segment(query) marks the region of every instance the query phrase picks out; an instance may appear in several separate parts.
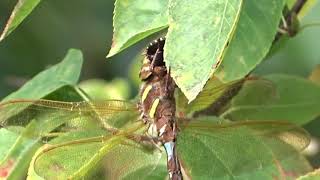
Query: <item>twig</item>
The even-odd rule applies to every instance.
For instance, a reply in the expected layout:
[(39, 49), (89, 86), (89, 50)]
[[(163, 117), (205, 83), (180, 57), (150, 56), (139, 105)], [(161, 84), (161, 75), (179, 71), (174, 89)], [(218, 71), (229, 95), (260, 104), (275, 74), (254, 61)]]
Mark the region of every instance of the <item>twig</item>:
[[(295, 35), (297, 33), (293, 26), (292, 28), (294, 17), (295, 15), (299, 14), (299, 13), (307, 1), (308, 0), (297, 0), (293, 6), (291, 10), (288, 11), (280, 24), (279, 29), (283, 30), (291, 37)], [(282, 32), (284, 31), (280, 31), (276, 34), (275, 38), (274, 43), (279, 40), (284, 33)]]
[(291, 8), (291, 12), (295, 12), (297, 14), (300, 12), (304, 5), (307, 1), (308, 0), (297, 0), (292, 9)]

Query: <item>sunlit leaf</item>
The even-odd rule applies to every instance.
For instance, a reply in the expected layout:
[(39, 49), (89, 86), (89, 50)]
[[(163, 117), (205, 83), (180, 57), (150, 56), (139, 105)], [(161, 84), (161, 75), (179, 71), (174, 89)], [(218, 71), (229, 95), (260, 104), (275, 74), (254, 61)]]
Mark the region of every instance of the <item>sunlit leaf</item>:
[(168, 4), (168, 0), (155, 0), (151, 1), (139, 0), (116, 0), (115, 5), (113, 21), (114, 30), (113, 39), (112, 45), (107, 57), (110, 57), (118, 53), (124, 49), (130, 46), (149, 35), (159, 31), (167, 27), (168, 23), (168, 17), (167, 12)]
[(215, 75), (224, 82), (232, 81), (243, 77), (255, 68), (267, 54), (274, 39), (282, 15), (282, 11), (284, 3), (283, 0), (251, 0), (249, 1), (244, 1), (243, 8), (240, 14), (239, 21), (233, 37), (225, 53), (224, 59), (221, 64), (221, 68), (218, 68), (217, 72)]
[[(6, 156), (1, 159), (0, 165), (0, 169), (6, 167), (11, 163), (12, 165), (7, 174), (5, 175), (10, 179), (20, 179), (25, 176), (30, 161), (35, 151), (41, 146), (41, 142), (42, 136), (53, 130), (57, 127), (70, 120), (69, 118), (70, 116), (63, 117), (59, 117), (59, 114), (40, 114), (36, 115), (31, 113), (25, 107), (30, 106), (23, 104), (21, 107), (25, 109), (22, 113), (21, 110), (18, 106), (5, 106), (4, 107), (2, 103), (0, 110), (0, 125), (16, 135), (17, 137), (13, 143), (7, 145), (11, 147), (6, 149)], [(9, 121), (4, 118), (8, 118), (15, 121), (16, 124), (4, 124)], [(57, 92), (62, 91), (66, 94), (70, 94), (65, 90), (69, 88), (62, 88), (56, 91)], [(15, 117), (7, 116), (7, 112)], [(35, 119), (39, 118), (38, 121)], [(72, 96), (68, 97), (71, 98)]]
[[(67, 85), (75, 85), (77, 82), (80, 75), (83, 60), (82, 59), (82, 53), (77, 50), (71, 49), (66, 56), (62, 62), (40, 73), (21, 87), (19, 90), (11, 94), (2, 100), (2, 102), (11, 101), (9, 100), (25, 98), (30, 99), (39, 99), (44, 97), (55, 91), (60, 88)], [(13, 115), (9, 111), (9, 109), (6, 109), (6, 113), (1, 113), (1, 119), (5, 119)], [(28, 106), (22, 107), (21, 105), (20, 109), (13, 109), (14, 113), (18, 113)]]
[(166, 43), (164, 49), (164, 57), (167, 67), (170, 68), (171, 75), (179, 87), (189, 100), (190, 101), (194, 100), (212, 74), (216, 69), (218, 62), (222, 59), (222, 55), (237, 25), (237, 21), (241, 10), (242, 0), (216, 1), (190, 1), (178, 0), (169, 2), (169, 28)]
[[(43, 143), (47, 143), (46, 141), (50, 140), (52, 130), (55, 130), (52, 137), (65, 133), (65, 131), (81, 132), (83, 135), (87, 131), (98, 132), (99, 129), (108, 128), (114, 128), (110, 126), (122, 127), (132, 120), (136, 120), (138, 116), (135, 104), (118, 100), (90, 103), (84, 101), (71, 103), (72, 102), (66, 102), (47, 100), (16, 100), (10, 102), (1, 104), (3, 113), (0, 116), (1, 126), (13, 132), (19, 133), (19, 137), (11, 148), (7, 149), (9, 154), (2, 162), (1, 167), (6, 168), (9, 162), (22, 163), (16, 166), (19, 170), (24, 172), (28, 166), (32, 156), (36, 149)], [(8, 119), (5, 112), (8, 110), (22, 109), (18, 107), (27, 107), (23, 111)], [(14, 168), (10, 168), (10, 173), (16, 177), (19, 173)], [(24, 127), (26, 128), (15, 128), (16, 126)], [(64, 91), (65, 94), (71, 94), (67, 91)], [(24, 175), (24, 173), (20, 173), (20, 177)], [(21, 162), (22, 158), (27, 158)], [(54, 93), (49, 96), (53, 97)], [(101, 138), (98, 142), (102, 142)], [(57, 92), (56, 94), (61, 94)]]
[[(0, 129), (0, 145), (1, 143), (0, 150), (0, 162), (1, 162), (5, 159), (8, 154), (8, 149), (9, 149), (13, 146), (16, 141), (16, 140), (18, 137), (18, 135), (6, 129)], [(0, 167), (0, 178), (4, 178), (8, 176), (10, 173), (11, 169), (13, 169), (15, 164), (16, 163), (14, 159), (12, 159), (7, 161), (4, 163), (0, 163), (2, 164)]]
[(41, 72), (34, 77), (25, 84), (17, 91), (11, 94), (2, 100), (2, 102), (20, 98), (37, 99), (41, 98), (62, 87), (66, 85), (75, 85), (79, 78), (83, 61), (81, 51), (74, 49), (70, 49), (64, 58), (60, 63), (53, 66), (48, 69)]
[(245, 85), (237, 96), (232, 100), (232, 106), (222, 115), (225, 117), (229, 117), (234, 120), (244, 120), (248, 119), (263, 120), (284, 120), (298, 124), (306, 124), (320, 115), (320, 87), (317, 85), (305, 79), (293, 76), (283, 75), (271, 75), (263, 77), (273, 83), (273, 88), (269, 90), (253, 81)]
[[(17, 106), (7, 106), (3, 104), (0, 104), (0, 125), (5, 126), (9, 119), (15, 116), (16, 118), (16, 122), (20, 127), (8, 125), (6, 128), (13, 132), (20, 133), (13, 144), (10, 144), (10, 148), (5, 149), (7, 156), (3, 157), (0, 162), (0, 169), (7, 167), (9, 163), (11, 165), (4, 177), (15, 179), (20, 179), (25, 176), (26, 171), (33, 154), (40, 145), (39, 142), (42, 137), (38, 136), (42, 133), (48, 133), (66, 121), (66, 119), (60, 119), (63, 121), (56, 121), (50, 122), (50, 119), (45, 119), (48, 121), (42, 121), (42, 123), (36, 123), (33, 118), (37, 116), (34, 114), (23, 114), (17, 115), (20, 113), (31, 105), (30, 103)], [(78, 81), (82, 63), (82, 53), (76, 50), (70, 50), (64, 61), (40, 73), (27, 83), (19, 90), (6, 97), (2, 102), (18, 98), (36, 98), (34, 99), (42, 98), (46, 96), (51, 96), (53, 99), (58, 97), (63, 100), (77, 100), (79, 97), (73, 88), (65, 86), (69, 84), (72, 85)], [(22, 125), (27, 128), (21, 128)], [(24, 117), (26, 121), (22, 121)], [(56, 95), (51, 93), (56, 92)], [(40, 129), (42, 131), (35, 131)]]
[(55, 177), (63, 179), (70, 178), (82, 178), (90, 176), (94, 177), (95, 173), (99, 173), (101, 178), (103, 177), (107, 179), (131, 179), (135, 177), (140, 179), (144, 178), (159, 177), (163, 179), (166, 175), (166, 159), (164, 153), (159, 151), (158, 149), (147, 149), (140, 144), (124, 139), (124, 136), (114, 135), (109, 133), (109, 137), (104, 131), (95, 130), (97, 131), (87, 131), (67, 134), (59, 137), (49, 142), (51, 144), (41, 147), (33, 158), (28, 174), (30, 179), (36, 176), (47, 178)]
[(6, 37), (14, 30), (18, 27), (18, 26), (32, 11), (41, 1), (39, 0), (19, 0), (16, 5), (5, 27), (5, 28), (0, 37), (0, 41), (1, 41)]
[(294, 178), (309, 171), (311, 168), (306, 159), (300, 155), (296, 149), (300, 150), (306, 147), (309, 143), (309, 139), (305, 131), (289, 123), (280, 123), (276, 121), (262, 122), (253, 121), (237, 122), (224, 122), (220, 119), (207, 117), (200, 119), (188, 125), (185, 129), (180, 132), (177, 146), (180, 160), (184, 169), (189, 177), (193, 179), (208, 179), (212, 178), (217, 179), (272, 179), (276, 177)]
[(116, 99), (123, 100), (128, 99), (130, 95), (130, 91), (129, 82), (124, 79), (118, 78), (108, 82), (102, 79), (92, 79), (84, 81), (83, 81), (78, 85), (81, 89), (85, 91), (85, 92), (91, 99), (92, 100), (97, 100)]
[(140, 144), (133, 144), (129, 145), (121, 145), (114, 149), (105, 157), (104, 162), (104, 166), (107, 172), (107, 179), (129, 179), (127, 180), (134, 179), (163, 179), (167, 176), (166, 159), (166, 155), (163, 149), (159, 150), (160, 149), (146, 149)]
[(48, 144), (40, 148), (34, 155), (31, 163), (30, 164), (28, 175), (28, 179), (33, 179), (33, 177), (38, 176), (46, 179), (50, 178), (55, 177), (59, 179), (66, 179), (71, 178), (71, 179), (84, 177), (91, 170), (92, 172), (94, 168), (96, 168), (100, 160), (113, 148), (121, 142), (121, 136), (107, 136), (105, 132), (99, 131), (90, 131), (92, 132), (71, 133), (61, 136), (55, 139)]

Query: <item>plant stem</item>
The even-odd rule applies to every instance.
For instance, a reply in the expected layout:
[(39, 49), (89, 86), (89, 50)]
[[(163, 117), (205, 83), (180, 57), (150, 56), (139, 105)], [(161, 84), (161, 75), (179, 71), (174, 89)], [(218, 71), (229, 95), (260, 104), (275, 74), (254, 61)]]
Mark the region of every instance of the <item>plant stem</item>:
[[(291, 9), (292, 10), (289, 10), (280, 24), (279, 28), (286, 31), (289, 36), (294, 36), (296, 34), (295, 30), (291, 27), (293, 23), (293, 17), (299, 13), (307, 1), (308, 0), (297, 0)], [(273, 44), (274, 43), (279, 40), (284, 33), (280, 31), (276, 34)]]

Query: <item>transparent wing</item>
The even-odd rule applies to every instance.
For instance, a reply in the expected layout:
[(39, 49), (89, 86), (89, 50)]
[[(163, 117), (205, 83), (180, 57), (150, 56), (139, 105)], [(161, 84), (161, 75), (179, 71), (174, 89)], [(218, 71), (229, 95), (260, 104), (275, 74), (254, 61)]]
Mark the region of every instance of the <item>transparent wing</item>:
[(203, 90), (199, 94), (196, 99), (188, 104), (187, 100), (181, 92), (177, 92), (177, 102), (178, 106), (177, 109), (177, 113), (180, 117), (184, 115), (192, 115), (196, 117), (202, 114), (207, 115), (213, 115), (218, 116), (221, 112), (221, 111), (225, 110), (226, 106), (234, 96), (236, 96), (241, 89), (244, 83), (254, 81), (254, 82), (258, 81), (264, 85), (268, 90), (274, 90), (273, 84), (269, 81), (264, 79), (252, 77), (248, 77), (226, 83), (221, 82), (218, 78), (212, 77), (207, 83)]
[(117, 128), (123, 126), (128, 122), (137, 119), (138, 115), (138, 111), (135, 104), (130, 102), (117, 100), (112, 100), (97, 102), (67, 102), (55, 101), (40, 99), (42, 100), (16, 100), (10, 101), (0, 104), (0, 124), (1, 126), (14, 131), (19, 131), (22, 129), (28, 129), (28, 132), (23, 132), (29, 137), (39, 138), (59, 128), (66, 129), (68, 128), (73, 130), (82, 129), (87, 129), (101, 127), (107, 129)]
[[(99, 136), (85, 139), (79, 139), (80, 136), (88, 136), (81, 134), (72, 134), (74, 135), (69, 134), (69, 136), (61, 136), (52, 140), (59, 144), (52, 144), (51, 148), (49, 149), (43, 146), (34, 157), (29, 170), (29, 176), (33, 173), (50, 180), (53, 176), (58, 179), (77, 179), (80, 177), (86, 179), (122, 179), (126, 178), (133, 179), (149, 179), (146, 177), (160, 176), (164, 178), (167, 174), (166, 169), (166, 157), (164, 152), (157, 149), (145, 149), (139, 142), (129, 141), (120, 135), (116, 136), (115, 135), (100, 137)], [(68, 141), (70, 142), (67, 146), (65, 143), (66, 138), (75, 139), (75, 141)], [(92, 167), (87, 173), (84, 173), (91, 165)], [(84, 178), (83, 174), (89, 175)], [(31, 168), (35, 170), (30, 173)], [(85, 142), (85, 140), (90, 140), (90, 142)], [(100, 170), (97, 175), (96, 170)], [(84, 143), (80, 143), (81, 140)]]
[[(235, 134), (238, 130), (242, 129), (250, 133), (253, 137), (267, 138), (278, 139), (294, 147), (299, 150), (302, 150), (308, 146), (310, 142), (310, 137), (307, 131), (300, 127), (294, 124), (288, 122), (280, 121), (242, 121), (234, 122), (230, 121), (226, 122), (218, 121), (215, 122), (211, 121), (210, 122), (203, 118), (198, 118), (202, 120), (198, 121), (192, 120), (192, 122), (188, 123), (185, 118), (178, 121), (182, 124), (179, 124), (182, 129), (196, 133), (196, 134), (201, 133), (208, 133), (214, 136), (220, 137), (227, 133), (231, 134)], [(240, 136), (242, 133), (236, 133)]]
[(178, 114), (182, 113), (186, 115), (195, 112), (203, 110), (207, 108), (214, 103), (218, 101), (220, 101), (221, 97), (224, 97), (231, 96), (231, 98), (235, 95), (237, 90), (240, 90), (241, 87), (245, 80), (245, 79), (238, 80), (227, 83), (223, 83), (216, 78), (214, 77), (209, 80), (204, 88), (194, 101), (188, 104), (188, 101), (183, 94), (179, 90), (177, 97), (177, 105)]
[(192, 178), (201, 177), (201, 172), (208, 172), (215, 177), (227, 177), (231, 178), (235, 176), (240, 177), (259, 177), (266, 176), (269, 180), (272, 175), (281, 177), (281, 173), (286, 172), (304, 173), (308, 171), (309, 165), (299, 152), (309, 144), (310, 138), (307, 132), (303, 129), (291, 123), (275, 121), (256, 121), (224, 122), (215, 118), (200, 118), (189, 123), (185, 120), (179, 124), (181, 128), (178, 137), (178, 153), (186, 171)]
[[(42, 100), (16, 100), (3, 103), (0, 104), (0, 118), (1, 132), (8, 132), (8, 136), (12, 137), (12, 142), (7, 145), (8, 149), (6, 158), (0, 164), (0, 169), (4, 169), (14, 164), (19, 163), (19, 159), (34, 157), (27, 173), (31, 176), (35, 174), (50, 178), (57, 177), (57, 172), (62, 179), (66, 179), (81, 176), (82, 170), (87, 170), (98, 163), (109, 153), (114, 152), (113, 149), (126, 142), (141, 144), (139, 141), (145, 140), (150, 145), (149, 138), (139, 134), (141, 128), (143, 130), (145, 125), (138, 119), (139, 113), (136, 104), (126, 101), (112, 100), (97, 102), (67, 102), (55, 101), (40, 99)], [(159, 153), (149, 156), (160, 158)], [(157, 166), (158, 163), (151, 163), (151, 166)], [(134, 149), (137, 147), (132, 147), (128, 146), (128, 149)], [(135, 151), (139, 152), (139, 148)], [(121, 156), (120, 152), (117, 156)]]

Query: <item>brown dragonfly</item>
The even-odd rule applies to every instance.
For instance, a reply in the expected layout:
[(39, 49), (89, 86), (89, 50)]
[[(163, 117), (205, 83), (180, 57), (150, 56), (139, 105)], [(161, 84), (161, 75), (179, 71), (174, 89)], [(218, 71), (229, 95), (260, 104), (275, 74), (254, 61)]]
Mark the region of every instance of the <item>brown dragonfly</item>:
[[(47, 179), (57, 178), (62, 179), (84, 178), (86, 173), (96, 164), (103, 164), (103, 171), (108, 179), (121, 179), (125, 178), (136, 179), (163, 179), (165, 175), (163, 162), (167, 162), (168, 175), (169, 179), (210, 178), (226, 178), (245, 177), (249, 172), (256, 171), (256, 176), (265, 176), (264, 172), (269, 172), (273, 178), (284, 174), (287, 160), (300, 155), (295, 150), (301, 150), (309, 144), (308, 134), (302, 129), (290, 123), (278, 121), (247, 121), (231, 122), (217, 117), (201, 116), (193, 118), (191, 112), (188, 116), (187, 105), (180, 107), (184, 100), (177, 99), (177, 107), (174, 92), (176, 87), (163, 61), (163, 47), (166, 39), (162, 38), (151, 43), (145, 53), (146, 58), (140, 72), (142, 83), (139, 102), (123, 101), (119, 100), (68, 102), (41, 99), (37, 100), (19, 99), (6, 102), (0, 104), (0, 125), (11, 132), (18, 134), (20, 138), (26, 141), (30, 140), (36, 144), (42, 145), (33, 156), (28, 173), (32, 179), (32, 172)], [(241, 80), (225, 84), (209, 86), (199, 96), (200, 102), (194, 102), (194, 107), (210, 107), (208, 103), (201, 103), (201, 99), (212, 99), (213, 95), (221, 98), (215, 98), (215, 102), (226, 98), (225, 94), (238, 88), (245, 80)], [(0, 166), (0, 173), (7, 170), (10, 175), (11, 163), (18, 160), (13, 158), (4, 160)], [(288, 169), (288, 176), (293, 176), (291, 172), (298, 172), (298, 169)], [(166, 152), (166, 161), (162, 158), (163, 152)]]

